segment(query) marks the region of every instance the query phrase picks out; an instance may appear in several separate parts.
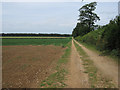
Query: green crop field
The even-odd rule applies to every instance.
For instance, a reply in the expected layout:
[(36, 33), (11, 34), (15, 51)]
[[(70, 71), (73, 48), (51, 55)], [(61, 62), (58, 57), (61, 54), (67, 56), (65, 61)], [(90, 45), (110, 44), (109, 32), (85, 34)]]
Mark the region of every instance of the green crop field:
[(2, 39), (2, 44), (3, 46), (14, 45), (65, 45), (72, 39), (70, 38), (49, 38), (45, 39)]
[(0, 37), (0, 39), (44, 39), (51, 38), (49, 39), (54, 38), (52, 39), (57, 38), (61, 38), (59, 39), (63, 38), (67, 38), (65, 37), (53, 37), (45, 36), (47, 37), (37, 36), (20, 36), (22, 37), (18, 36), (2, 36), (4, 37)]

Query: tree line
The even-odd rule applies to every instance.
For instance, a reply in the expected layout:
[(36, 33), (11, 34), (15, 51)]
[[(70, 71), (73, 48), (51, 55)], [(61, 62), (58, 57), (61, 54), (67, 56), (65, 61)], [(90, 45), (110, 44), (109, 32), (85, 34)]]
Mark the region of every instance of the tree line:
[(95, 10), (97, 3), (95, 2), (91, 2), (93, 3), (87, 4), (85, 5), (80, 8), (79, 11), (80, 13), (78, 21), (79, 21), (74, 29), (72, 33), (72, 35), (76, 40), (90, 44), (96, 46), (97, 49), (105, 53), (110, 53), (108, 54), (112, 53), (113, 55), (120, 56), (120, 16), (116, 16), (115, 19), (111, 20), (110, 20), (109, 24), (103, 26), (95, 25), (94, 25), (96, 21), (100, 20), (101, 19), (97, 16), (98, 15), (92, 12)]
[(37, 36), (41, 36), (54, 37), (70, 37), (72, 35), (70, 34), (45, 34), (37, 33), (39, 34), (35, 33), (1, 33), (0, 36), (13, 36), (14, 38), (14, 36), (18, 37), (19, 35), (19, 37), (24, 36), (31, 36), (29, 37)]

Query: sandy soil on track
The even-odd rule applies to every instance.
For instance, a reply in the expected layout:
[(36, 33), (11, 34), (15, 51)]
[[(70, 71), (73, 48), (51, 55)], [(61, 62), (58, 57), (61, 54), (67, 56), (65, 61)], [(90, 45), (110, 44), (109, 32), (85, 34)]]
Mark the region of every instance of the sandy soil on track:
[(63, 48), (59, 46), (48, 45), (46, 46), (35, 46), (30, 45), (26, 46), (3, 46), (2, 49), (2, 56), (3, 54), (2, 61), (2, 76), (3, 80), (2, 82), (3, 88), (19, 88), (17, 87), (24, 88), (39, 88), (40, 86), (40, 82), (43, 80), (53, 72), (53, 69), (56, 65), (57, 60), (63, 55), (65, 48)]
[(114, 84), (115, 82), (116, 87), (118, 87), (118, 64), (117, 64), (109, 58), (105, 56), (101, 56), (93, 51), (90, 50), (85, 47), (77, 42), (78, 41), (73, 40), (87, 53), (91, 60), (93, 60), (95, 65), (102, 73), (105, 77), (111, 80), (113, 80)]
[(69, 72), (68, 78), (66, 82), (67, 85), (69, 85), (65, 88), (89, 88), (88, 77), (89, 76), (85, 73), (84, 72), (84, 66), (82, 64), (82, 60), (81, 60), (79, 55), (77, 51), (73, 42), (73, 39), (72, 41), (71, 54), (70, 61), (68, 66), (69, 70), (70, 74)]

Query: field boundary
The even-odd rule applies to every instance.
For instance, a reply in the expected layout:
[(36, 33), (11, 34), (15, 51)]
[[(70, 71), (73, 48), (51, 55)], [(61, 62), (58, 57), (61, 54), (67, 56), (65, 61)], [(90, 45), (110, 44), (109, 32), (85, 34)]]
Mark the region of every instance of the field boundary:
[(70, 41), (65, 48), (66, 48), (64, 55), (58, 60), (56, 68), (54, 73), (49, 76), (44, 80), (42, 82), (40, 85), (40, 88), (62, 88), (66, 86), (68, 86), (64, 83), (65, 79), (65, 75), (66, 76), (68, 72), (67, 68), (64, 67), (67, 65), (64, 65), (68, 63), (69, 56), (70, 58), (71, 48), (71, 41)]

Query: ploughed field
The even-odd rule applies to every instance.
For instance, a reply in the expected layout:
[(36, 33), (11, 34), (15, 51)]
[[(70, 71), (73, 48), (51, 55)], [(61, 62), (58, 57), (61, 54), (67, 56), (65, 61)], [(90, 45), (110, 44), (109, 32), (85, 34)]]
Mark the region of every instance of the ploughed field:
[(3, 88), (19, 88), (17, 87), (26, 88), (39, 88), (41, 81), (43, 80), (52, 73), (53, 73), (53, 69), (55, 68), (57, 62), (64, 53), (66, 44), (72, 39), (66, 38), (64, 39), (3, 39), (2, 48), (2, 82)]

